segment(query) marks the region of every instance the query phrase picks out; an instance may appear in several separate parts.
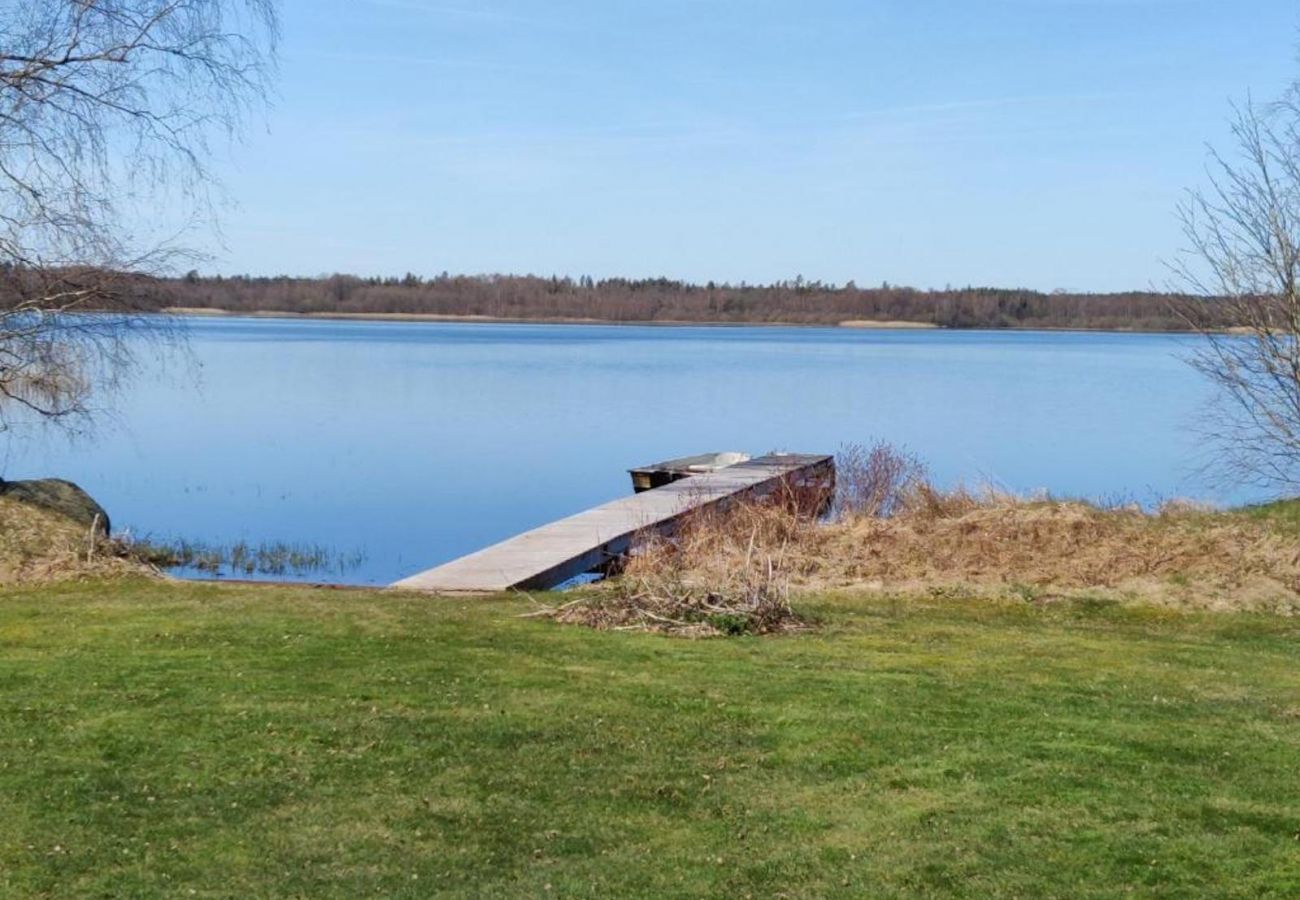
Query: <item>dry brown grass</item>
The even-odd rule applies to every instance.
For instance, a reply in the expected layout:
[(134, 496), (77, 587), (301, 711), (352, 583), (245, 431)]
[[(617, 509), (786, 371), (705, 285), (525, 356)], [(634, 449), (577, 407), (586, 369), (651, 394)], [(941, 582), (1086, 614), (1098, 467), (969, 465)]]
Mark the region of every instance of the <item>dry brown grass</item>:
[(35, 583), (141, 574), (152, 571), (149, 567), (123, 556), (119, 546), (114, 542), (92, 537), (88, 529), (59, 514), (5, 497), (0, 497), (0, 584)]
[(1170, 505), (1151, 515), (1135, 508), (1105, 509), (1078, 501), (1028, 500), (1000, 495), (978, 496), (962, 491), (943, 494), (922, 485), (899, 514), (887, 519), (860, 517), (810, 532), (801, 549), (798, 585), (803, 588), (864, 587), (899, 590), (965, 587), (980, 592), (1011, 592), (1040, 603), (1058, 597), (1088, 593), (1120, 600), (1199, 609), (1266, 610), (1290, 614), (1300, 609), (1300, 547), (1293, 534), (1238, 514), (1209, 512), (1189, 505)]
[(671, 539), (650, 533), (639, 542), (620, 576), (562, 606), (545, 608), (534, 614), (605, 630), (639, 630), (663, 632), (684, 637), (708, 637), (726, 634), (766, 634), (798, 630), (806, 626), (790, 605), (790, 556), (804, 541), (812, 522), (789, 504), (737, 504), (725, 510), (704, 509), (685, 520)]
[(881, 492), (871, 477), (840, 482), (871, 500), (863, 508), (889, 515), (843, 512), (833, 522), (818, 524), (782, 505), (743, 505), (693, 518), (673, 540), (649, 537), (635, 552), (623, 574), (565, 606), (542, 611), (561, 621), (605, 628), (653, 630), (689, 636), (782, 631), (804, 626), (789, 596), (847, 589), (901, 594), (1012, 598), (1038, 604), (1080, 598), (1198, 610), (1261, 611), (1290, 615), (1300, 612), (1300, 544), (1295, 531), (1264, 519), (1174, 502), (1151, 514), (1134, 507), (1110, 509), (1082, 502), (1019, 498), (999, 493), (938, 490), (888, 459), (887, 473), (907, 472), (907, 477), (887, 477), (892, 489)]

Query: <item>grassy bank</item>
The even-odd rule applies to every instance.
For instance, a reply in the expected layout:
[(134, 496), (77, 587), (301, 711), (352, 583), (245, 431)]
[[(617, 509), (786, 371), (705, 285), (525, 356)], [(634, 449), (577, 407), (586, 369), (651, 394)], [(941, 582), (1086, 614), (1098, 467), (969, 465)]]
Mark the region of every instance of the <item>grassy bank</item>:
[(1300, 891), (1300, 622), (1276, 616), (1182, 613), (1075, 600), (1046, 606), (859, 594), (799, 598), (823, 623), (819, 632), (781, 638), (698, 641), (598, 632), (519, 617), (522, 600), (452, 601), (368, 593), (122, 582), (6, 589), (0, 604), (0, 894), (67, 896), (747, 896), (1121, 896), (1288, 896)]

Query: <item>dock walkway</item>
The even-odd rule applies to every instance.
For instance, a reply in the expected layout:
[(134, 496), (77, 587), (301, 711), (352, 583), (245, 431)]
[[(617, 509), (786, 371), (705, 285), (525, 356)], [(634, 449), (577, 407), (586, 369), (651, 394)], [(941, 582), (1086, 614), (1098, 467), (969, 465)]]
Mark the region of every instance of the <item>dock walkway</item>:
[(518, 589), (547, 589), (594, 569), (627, 552), (636, 533), (652, 528), (667, 534), (684, 515), (734, 498), (767, 494), (785, 485), (804, 487), (833, 478), (833, 458), (825, 455), (782, 454), (758, 458), (710, 473), (701, 474), (605, 504), (527, 532), (484, 549), (394, 583), (393, 588), (442, 593), (487, 593)]

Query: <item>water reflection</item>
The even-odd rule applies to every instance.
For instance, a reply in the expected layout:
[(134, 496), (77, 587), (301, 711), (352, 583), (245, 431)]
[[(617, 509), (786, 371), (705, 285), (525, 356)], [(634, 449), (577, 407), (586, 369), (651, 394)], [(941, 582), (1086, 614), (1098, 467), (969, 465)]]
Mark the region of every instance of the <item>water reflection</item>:
[(898, 332), (803, 328), (691, 328), (411, 323), (198, 318), (189, 321), (196, 378), (178, 370), (140, 378), (121, 399), (117, 423), (88, 442), (40, 441), (10, 444), (5, 478), (57, 475), (79, 481), (137, 536), (173, 536), (217, 546), (279, 542), (365, 556), (338, 580), (383, 584), (523, 530), (627, 493), (626, 468), (658, 459), (716, 450), (832, 452), (843, 443), (886, 438), (925, 457), (938, 481), (987, 481), (1014, 490), (1144, 500), (1188, 494), (1228, 501), (1189, 476), (1198, 462), (1196, 439), (1188, 428), (1205, 388), (1179, 357), (1188, 339), (1159, 335), (919, 331)]

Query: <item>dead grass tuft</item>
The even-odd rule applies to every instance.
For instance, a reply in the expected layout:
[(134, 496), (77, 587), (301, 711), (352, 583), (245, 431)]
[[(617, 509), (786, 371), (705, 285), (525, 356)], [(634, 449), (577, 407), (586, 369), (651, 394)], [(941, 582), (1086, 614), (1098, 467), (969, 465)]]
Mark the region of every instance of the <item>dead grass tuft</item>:
[(153, 569), (124, 555), (118, 543), (97, 536), (65, 516), (0, 495), (0, 584), (39, 583), (145, 574)]

